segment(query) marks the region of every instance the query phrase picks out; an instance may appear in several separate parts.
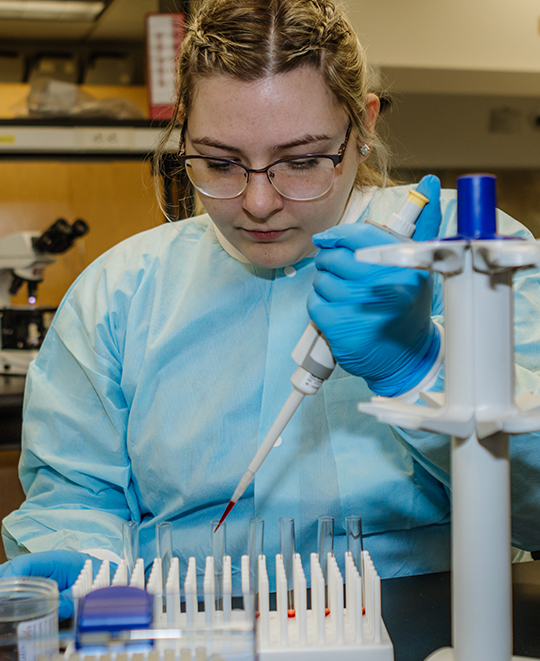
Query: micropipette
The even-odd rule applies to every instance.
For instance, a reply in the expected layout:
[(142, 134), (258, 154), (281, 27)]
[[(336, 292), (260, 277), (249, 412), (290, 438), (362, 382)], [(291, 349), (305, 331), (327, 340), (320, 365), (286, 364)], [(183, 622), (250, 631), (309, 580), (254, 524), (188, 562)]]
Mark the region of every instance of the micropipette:
[[(313, 322), (310, 322), (292, 353), (292, 357), (298, 366), (291, 378), (293, 390), (245, 472), (231, 498), (215, 530), (218, 529), (247, 488), (258, 470), (306, 395), (316, 394), (322, 384), (332, 373), (336, 363), (326, 338)], [(365, 222), (378, 226), (403, 240), (412, 237), (415, 229), (415, 222), (429, 199), (415, 190), (410, 190), (405, 202), (397, 213), (392, 213), (385, 223), (381, 225), (369, 220)]]

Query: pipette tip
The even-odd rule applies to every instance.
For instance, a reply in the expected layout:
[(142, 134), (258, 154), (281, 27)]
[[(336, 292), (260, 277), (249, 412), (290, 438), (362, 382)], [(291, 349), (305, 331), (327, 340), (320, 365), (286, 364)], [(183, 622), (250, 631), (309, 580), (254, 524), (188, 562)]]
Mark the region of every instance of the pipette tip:
[(230, 500), (219, 522), (214, 531), (214, 533), (217, 532), (217, 531), (224, 521), (236, 503), (237, 502)]

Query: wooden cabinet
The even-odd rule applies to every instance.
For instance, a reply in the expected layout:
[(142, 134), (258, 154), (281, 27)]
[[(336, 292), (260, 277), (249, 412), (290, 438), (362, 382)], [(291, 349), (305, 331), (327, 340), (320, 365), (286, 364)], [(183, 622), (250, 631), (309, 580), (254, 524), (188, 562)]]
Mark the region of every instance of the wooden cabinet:
[[(24, 494), (18, 478), (18, 464), (20, 452), (15, 450), (9, 451), (0, 451), (0, 520), (19, 507), (24, 500)], [(3, 544), (0, 543), (0, 564), (6, 560)]]

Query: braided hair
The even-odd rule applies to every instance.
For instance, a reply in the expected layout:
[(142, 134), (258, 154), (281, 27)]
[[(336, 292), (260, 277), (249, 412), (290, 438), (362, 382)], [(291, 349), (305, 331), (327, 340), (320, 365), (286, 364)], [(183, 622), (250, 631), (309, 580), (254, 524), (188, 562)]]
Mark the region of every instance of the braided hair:
[(198, 80), (217, 75), (225, 75), (244, 82), (256, 81), (273, 75), (284, 74), (300, 67), (312, 67), (320, 73), (339, 104), (345, 109), (356, 131), (358, 147), (367, 142), (372, 146), (370, 158), (359, 165), (355, 183), (357, 187), (385, 184), (388, 164), (388, 149), (366, 122), (366, 96), (370, 90), (371, 81), (364, 51), (344, 11), (331, 0), (203, 0), (188, 26), (178, 59), (178, 83), (177, 120), (189, 116)]

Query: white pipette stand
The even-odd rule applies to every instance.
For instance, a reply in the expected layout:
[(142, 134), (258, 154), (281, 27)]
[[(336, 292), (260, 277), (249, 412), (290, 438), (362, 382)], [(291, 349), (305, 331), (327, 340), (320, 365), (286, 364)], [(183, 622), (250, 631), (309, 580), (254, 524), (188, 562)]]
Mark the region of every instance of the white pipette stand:
[[(382, 422), (406, 428), (428, 430), (452, 435), (453, 647), (441, 649), (428, 657), (430, 661), (507, 661), (524, 657), (512, 657), (511, 540), (509, 435), (540, 430), (540, 397), (527, 392), (514, 397), (514, 364), (512, 276), (516, 270), (540, 265), (540, 242), (505, 239), (495, 237), (495, 178), (483, 174), (458, 178), (458, 231), (465, 239), (399, 244), (357, 251), (359, 261), (413, 268), (438, 272), (444, 276), (446, 393), (422, 393), (427, 407), (404, 403), (377, 396), (370, 403), (359, 405), (360, 410), (374, 415)], [(478, 213), (478, 208), (492, 220), (492, 227), (483, 232), (494, 237), (483, 240), (473, 239), (482, 232), (466, 233), (460, 226), (460, 214)]]

